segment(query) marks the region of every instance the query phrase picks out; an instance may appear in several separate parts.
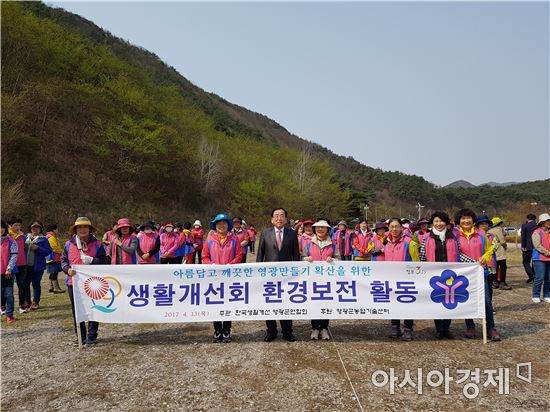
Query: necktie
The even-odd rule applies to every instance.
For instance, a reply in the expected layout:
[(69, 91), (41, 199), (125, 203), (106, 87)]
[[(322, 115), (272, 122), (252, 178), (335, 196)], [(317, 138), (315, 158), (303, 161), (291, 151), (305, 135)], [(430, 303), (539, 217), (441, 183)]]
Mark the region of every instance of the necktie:
[(282, 234), (281, 230), (277, 230), (277, 238), (276, 236), (278, 250), (281, 251), (282, 243)]

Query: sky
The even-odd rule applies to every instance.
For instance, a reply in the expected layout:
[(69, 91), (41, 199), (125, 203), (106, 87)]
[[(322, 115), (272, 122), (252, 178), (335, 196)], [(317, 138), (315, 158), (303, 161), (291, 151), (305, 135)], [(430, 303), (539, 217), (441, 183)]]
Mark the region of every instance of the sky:
[(351, 156), (369, 166), (421, 176), (438, 185), (445, 185), (461, 178), (475, 184), (546, 179), (550, 177), (549, 84), (549, 4), (545, 2), (524, 3), (378, 2), (237, 3), (139, 2), (47, 2), (85, 17), (115, 35), (153, 52), (195, 84), (232, 102), (268, 116), (296, 135), (327, 147), (337, 154)]

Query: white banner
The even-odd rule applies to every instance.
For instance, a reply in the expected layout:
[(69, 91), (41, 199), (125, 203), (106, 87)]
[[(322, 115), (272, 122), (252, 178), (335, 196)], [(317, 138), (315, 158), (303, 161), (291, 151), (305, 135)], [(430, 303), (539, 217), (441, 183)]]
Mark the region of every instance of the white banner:
[(457, 263), (338, 261), (333, 263), (319, 262), (283, 262), (228, 265), (76, 265), (77, 276), (73, 277), (77, 321), (91, 320), (107, 323), (140, 323), (195, 322), (225, 320), (314, 319), (479, 319), (485, 317), (483, 269), (477, 264)]

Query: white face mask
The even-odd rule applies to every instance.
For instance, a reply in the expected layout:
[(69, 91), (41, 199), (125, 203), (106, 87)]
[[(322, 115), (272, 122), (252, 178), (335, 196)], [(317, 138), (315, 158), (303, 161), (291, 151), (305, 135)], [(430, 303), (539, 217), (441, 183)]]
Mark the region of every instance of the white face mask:
[(173, 228), (171, 227), (166, 227), (165, 230), (167, 232), (172, 232), (173, 230)]
[(149, 234), (154, 232), (153, 231), (152, 229), (145, 229), (144, 232), (145, 233)]

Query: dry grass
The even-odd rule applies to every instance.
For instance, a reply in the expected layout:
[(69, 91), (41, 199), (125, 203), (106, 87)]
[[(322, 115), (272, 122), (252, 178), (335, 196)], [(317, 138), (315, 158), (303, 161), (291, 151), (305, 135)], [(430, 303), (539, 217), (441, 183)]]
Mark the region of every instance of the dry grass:
[[(550, 304), (531, 304), (529, 287), (519, 266), (510, 265), (509, 283), (515, 288), (510, 291), (495, 291), (496, 323), (505, 340), (483, 346), (479, 338), (473, 341), (463, 340), (464, 323), (456, 320), (451, 327), (458, 339), (438, 341), (434, 339), (433, 321), (418, 321), (415, 326), (415, 340), (409, 343), (387, 339), (388, 321), (331, 321), (334, 342), (309, 342), (309, 322), (295, 321), (295, 331), (299, 341), (294, 343), (277, 340), (269, 344), (262, 341), (264, 324), (260, 322), (235, 322), (234, 327), (235, 342), (226, 345), (210, 343), (211, 324), (101, 325), (98, 346), (80, 351), (72, 345), (74, 341), (67, 295), (46, 295), (43, 310), (19, 316), (16, 326), (2, 326), (2, 411), (37, 410), (194, 410), (252, 411), (295, 410), (355, 411), (359, 408), (339, 359), (339, 351), (364, 410), (390, 411), (401, 410), (443, 411), (488, 409), (506, 411), (529, 410), (548, 410), (550, 393), (548, 348)], [(425, 371), (464, 368), (511, 368), (510, 395), (499, 395), (496, 387), (482, 388), (478, 399), (468, 401), (462, 394), (462, 385), (451, 384), (450, 395), (445, 395), (441, 387), (433, 389), (424, 384), (424, 395), (419, 395), (412, 389), (396, 388), (395, 395), (389, 395), (387, 388), (376, 388), (371, 382), (371, 373), (380, 368), (387, 371), (391, 366), (402, 380), (405, 368), (414, 374), (421, 366)], [(529, 384), (515, 378), (515, 365), (519, 362), (533, 362), (533, 382)]]

